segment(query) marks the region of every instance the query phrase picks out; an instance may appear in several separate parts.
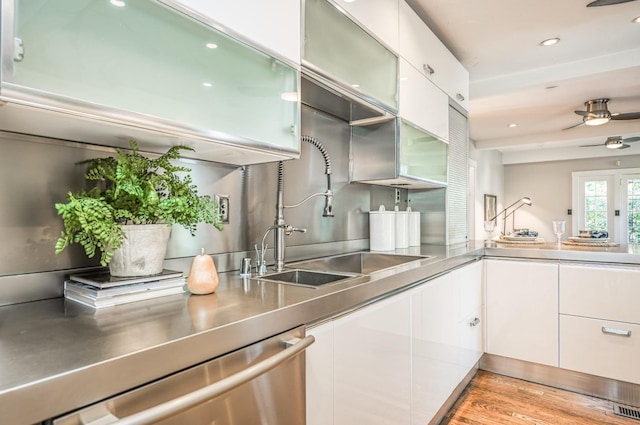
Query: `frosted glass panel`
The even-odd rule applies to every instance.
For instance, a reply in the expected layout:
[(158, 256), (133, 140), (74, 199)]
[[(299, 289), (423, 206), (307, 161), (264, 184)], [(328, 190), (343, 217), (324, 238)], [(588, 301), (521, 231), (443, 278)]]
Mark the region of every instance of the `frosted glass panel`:
[(299, 113), (296, 98), (286, 100), (298, 91), (298, 71), (191, 18), (155, 1), (129, 0), (117, 2), (119, 7), (106, 0), (17, 0), (16, 4), (15, 35), (24, 41), (25, 59), (14, 64), (14, 75), (4, 77), (6, 81), (48, 93), (142, 114), (203, 132), (215, 131), (289, 149), (298, 150), (297, 126)]
[(372, 97), (397, 110), (397, 57), (335, 7), (324, 0), (305, 0), (305, 26), (304, 59), (327, 73), (333, 78), (355, 88), (365, 94)]
[(400, 133), (400, 174), (404, 176), (426, 179), (443, 183), (447, 183), (447, 152), (448, 144), (429, 134), (402, 121)]

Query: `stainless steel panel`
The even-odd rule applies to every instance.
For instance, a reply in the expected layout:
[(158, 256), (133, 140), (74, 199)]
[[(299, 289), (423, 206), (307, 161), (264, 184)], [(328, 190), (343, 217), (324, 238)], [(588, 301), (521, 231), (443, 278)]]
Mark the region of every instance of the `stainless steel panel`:
[(421, 211), (421, 242), (432, 244), (446, 244), (447, 227), (446, 220), (446, 189), (438, 189), (434, 190), (409, 192), (409, 203), (414, 211)]
[[(0, 305), (60, 296), (64, 272), (97, 266), (97, 260), (88, 260), (80, 246), (72, 246), (59, 255), (54, 254), (55, 241), (62, 230), (62, 222), (55, 212), (54, 203), (65, 201), (66, 193), (83, 188), (83, 168), (74, 164), (85, 159), (113, 154), (114, 149), (93, 145), (4, 132), (0, 132), (0, 178), (3, 182), (0, 188), (0, 236), (3, 241), (0, 251)], [(195, 237), (182, 227), (174, 226), (167, 253), (167, 267), (188, 272), (192, 258), (204, 248), (206, 253), (213, 254), (220, 272), (237, 269), (241, 258), (253, 255), (253, 244), (259, 242), (265, 229), (273, 223), (275, 215), (277, 176), (277, 162), (238, 168), (205, 161), (185, 159), (184, 164), (192, 169), (193, 180), (202, 194), (214, 195), (218, 193), (229, 194), (231, 221), (221, 233), (211, 226), (200, 225)], [(368, 218), (370, 191), (368, 186), (348, 184), (348, 163), (350, 128), (345, 122), (304, 106), (302, 121), (302, 131), (321, 140), (331, 156), (333, 166), (332, 185), (334, 192), (335, 218), (322, 217), (323, 200), (318, 198), (285, 212), (286, 220), (298, 227), (306, 227), (308, 232), (287, 237), (287, 257), (292, 260), (367, 248), (368, 244)], [(302, 157), (298, 160), (285, 162), (285, 204), (296, 203), (311, 193), (324, 191), (326, 182), (322, 157), (314, 147), (304, 143)], [(331, 244), (325, 248), (314, 246), (319, 244)], [(268, 261), (272, 260), (272, 252), (268, 252)]]
[(493, 355), (485, 353), (481, 359), (480, 364), (480, 369), (559, 388), (605, 399), (632, 406), (640, 406), (640, 385), (615, 380), (564, 369)]
[[(305, 422), (305, 364), (302, 349), (314, 338), (309, 336), (309, 341), (301, 340), (304, 336), (304, 328), (300, 327), (293, 331), (273, 337), (224, 356), (107, 400), (53, 421), (54, 425), (108, 424), (124, 418), (123, 424), (196, 425), (216, 424), (221, 425), (261, 424), (266, 425), (299, 425)], [(302, 348), (287, 348), (292, 340)], [(254, 375), (258, 376), (245, 382)]]
[(397, 122), (395, 121), (377, 124), (364, 127), (352, 127), (351, 154), (353, 158), (351, 166), (351, 181), (391, 179), (397, 178), (399, 171), (397, 148)]
[(352, 125), (368, 125), (373, 123), (382, 122), (394, 119), (394, 116), (384, 109), (384, 107), (373, 99), (365, 100), (340, 87), (337, 83), (333, 83), (306, 68), (301, 79), (301, 102), (305, 105), (333, 116)]

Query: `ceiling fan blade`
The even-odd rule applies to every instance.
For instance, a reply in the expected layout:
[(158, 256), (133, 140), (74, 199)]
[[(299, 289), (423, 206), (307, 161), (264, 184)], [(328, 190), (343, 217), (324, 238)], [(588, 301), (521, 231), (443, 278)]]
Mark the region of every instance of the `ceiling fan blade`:
[(612, 120), (627, 120), (640, 119), (640, 112), (635, 112), (631, 113), (622, 113), (610, 116)]
[(570, 127), (568, 127), (561, 130), (564, 130), (562, 131), (571, 129), (584, 125), (584, 122), (580, 122), (582, 123), (579, 123)]
[(631, 146), (627, 144), (623, 144), (622, 146), (617, 149), (626, 149), (630, 147)]
[(603, 145), (603, 143), (599, 143), (597, 144), (583, 145), (579, 145), (579, 147), (602, 147)]
[(588, 6), (586, 7), (592, 7), (605, 6), (629, 2), (635, 0), (596, 0), (586, 5)]
[(625, 143), (635, 142), (640, 141), (640, 137), (629, 137), (631, 138), (622, 139), (622, 142)]
[(587, 117), (586, 116), (592, 115), (590, 114), (592, 113), (585, 111), (581, 111), (575, 110), (577, 111), (573, 111), (578, 115)]

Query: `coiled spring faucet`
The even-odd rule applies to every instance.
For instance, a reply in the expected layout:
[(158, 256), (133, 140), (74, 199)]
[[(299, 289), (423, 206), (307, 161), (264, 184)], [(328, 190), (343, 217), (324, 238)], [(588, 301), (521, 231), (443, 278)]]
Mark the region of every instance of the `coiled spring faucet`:
[[(296, 228), (286, 223), (284, 217), (284, 209), (298, 207), (310, 199), (317, 196), (325, 196), (325, 204), (323, 210), (323, 217), (334, 217), (333, 208), (333, 193), (331, 187), (331, 160), (325, 147), (316, 139), (310, 136), (303, 135), (300, 140), (309, 143), (316, 147), (322, 154), (325, 164), (325, 173), (327, 176), (327, 189), (325, 192), (315, 193), (308, 196), (296, 204), (292, 205), (284, 205), (284, 193), (283, 189), (284, 183), (284, 164), (281, 160), (278, 165), (277, 199), (276, 202), (276, 215), (274, 225), (270, 226), (264, 233), (257, 260), (257, 269), (259, 275), (264, 275), (267, 271), (264, 257), (267, 246), (265, 243), (268, 233), (274, 229), (275, 248), (274, 249), (275, 271), (283, 271), (285, 266), (284, 255), (285, 248), (284, 237), (290, 235), (294, 232), (299, 232), (303, 233), (307, 231), (305, 228)], [(256, 243), (256, 249), (258, 252), (258, 247)]]

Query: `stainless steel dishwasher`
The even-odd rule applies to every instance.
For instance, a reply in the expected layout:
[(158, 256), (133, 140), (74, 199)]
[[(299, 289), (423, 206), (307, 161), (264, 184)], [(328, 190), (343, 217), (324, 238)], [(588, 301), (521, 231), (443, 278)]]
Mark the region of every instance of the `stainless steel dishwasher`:
[(199, 365), (50, 421), (55, 425), (137, 425), (146, 424), (179, 425), (305, 425), (305, 362), (304, 349), (314, 342), (313, 336), (304, 337), (304, 327), (300, 327)]

